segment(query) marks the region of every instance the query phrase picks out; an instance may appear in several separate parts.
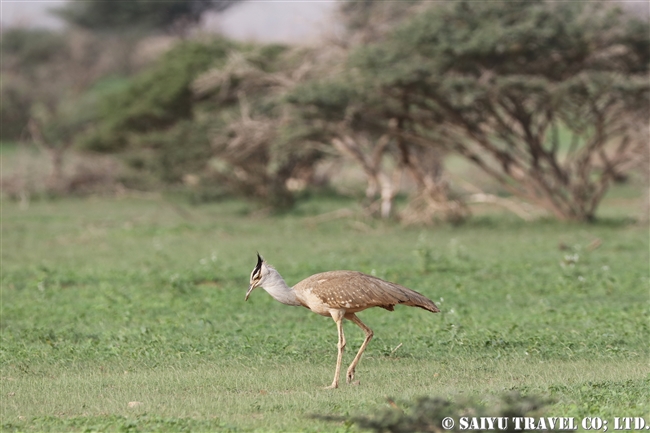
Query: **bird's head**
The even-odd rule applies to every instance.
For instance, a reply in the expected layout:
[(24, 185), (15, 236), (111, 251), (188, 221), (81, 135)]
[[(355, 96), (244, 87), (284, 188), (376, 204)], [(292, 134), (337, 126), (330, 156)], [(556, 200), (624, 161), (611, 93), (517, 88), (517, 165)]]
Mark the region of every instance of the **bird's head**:
[(250, 276), (249, 288), (244, 299), (247, 300), (253, 290), (257, 287), (262, 286), (264, 279), (268, 275), (269, 271), (265, 261), (258, 253), (257, 256), (258, 261)]

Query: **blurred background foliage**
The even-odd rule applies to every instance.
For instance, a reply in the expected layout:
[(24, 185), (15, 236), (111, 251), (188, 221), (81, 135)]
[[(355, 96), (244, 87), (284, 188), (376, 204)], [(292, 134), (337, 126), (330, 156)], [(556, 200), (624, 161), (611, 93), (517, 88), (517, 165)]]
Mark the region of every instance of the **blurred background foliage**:
[[(503, 207), (528, 220), (542, 213), (566, 220), (592, 220), (612, 182), (641, 182), (647, 196), (650, 38), (647, 18), (609, 3), (559, 3), (540, 0), (524, 2), (341, 2), (336, 17), (339, 31), (312, 46), (245, 43), (193, 30), (206, 12), (236, 7), (237, 1), (195, 1), (71, 2), (55, 12), (68, 23), (64, 31), (7, 28), (2, 32), (2, 76), (0, 117), (3, 144), (18, 143), (22, 148), (36, 147), (49, 157), (47, 166), (38, 166), (41, 181), (20, 163), (3, 178), (2, 194), (25, 201), (43, 195), (136, 191), (180, 191), (195, 201), (216, 200), (226, 196), (241, 196), (257, 201), (263, 209), (289, 209), (305, 191), (332, 190), (358, 196), (368, 216), (395, 217), (405, 222), (428, 223), (439, 219), (459, 222), (471, 216), (469, 204), (486, 203)], [(340, 188), (342, 177), (356, 180), (356, 188)], [(450, 163), (465, 167), (463, 171), (449, 169)]]
[(117, 32), (138, 30), (144, 32), (178, 30), (186, 31), (190, 27), (199, 23), (203, 14), (211, 10), (222, 11), (241, 0), (172, 0), (158, 3), (142, 0), (133, 0), (117, 5), (113, 2), (91, 1), (85, 2), (71, 2), (53, 12), (70, 24), (93, 31)]

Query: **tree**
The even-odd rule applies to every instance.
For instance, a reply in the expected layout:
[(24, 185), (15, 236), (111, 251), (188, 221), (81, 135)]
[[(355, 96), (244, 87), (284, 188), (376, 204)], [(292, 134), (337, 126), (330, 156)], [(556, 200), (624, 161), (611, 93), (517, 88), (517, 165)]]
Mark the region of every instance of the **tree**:
[(383, 99), (382, 106), (395, 112), (400, 126), (391, 132), (395, 139), (427, 146), (444, 146), (465, 156), (512, 193), (545, 207), (560, 219), (591, 220), (604, 193), (634, 155), (633, 148), (648, 145), (634, 138), (634, 123), (646, 122), (649, 114), (650, 88), (648, 81), (650, 46), (648, 23), (606, 5), (577, 2), (554, 3), (537, 0), (528, 2), (482, 3), (463, 1), (434, 6), (414, 17), (379, 43), (359, 48), (351, 57), (351, 68), (367, 82), (366, 90)]
[(204, 13), (210, 10), (217, 11), (222, 11), (242, 0), (170, 0), (161, 2), (145, 0), (114, 1), (96, 0), (89, 0), (81, 2), (70, 2), (65, 6), (54, 11), (57, 14), (70, 24), (95, 31), (121, 31), (135, 28), (147, 31), (156, 30), (168, 30), (175, 26), (185, 27), (199, 23)]
[[(399, 102), (388, 99), (377, 90), (374, 84), (363, 71), (352, 68), (327, 81), (312, 81), (296, 87), (287, 96), (287, 100), (298, 107), (303, 121), (316, 131), (320, 131), (319, 138), (323, 143), (331, 142), (334, 148), (357, 163), (366, 175), (368, 183), (366, 194), (370, 212), (377, 208), (381, 217), (386, 218), (391, 216), (392, 202), (398, 191), (401, 172), (407, 172), (415, 183), (417, 190), (401, 218), (407, 222), (422, 222), (427, 223), (441, 215), (447, 220), (457, 222), (465, 219), (469, 212), (462, 202), (450, 196), (449, 186), (444, 176), (443, 162), (444, 150), (441, 146), (423, 145), (416, 141), (403, 138), (410, 126), (408, 122), (408, 107)], [(379, 206), (374, 205), (378, 198)]]
[(39, 146), (47, 152), (51, 161), (51, 170), (47, 185), (48, 191), (56, 193), (65, 192), (67, 186), (64, 181), (64, 155), (74, 143), (75, 137), (83, 133), (93, 119), (92, 109), (89, 105), (87, 100), (72, 97), (67, 99), (63, 98), (55, 105), (49, 106), (44, 103), (35, 103), (32, 108), (31, 116), (27, 126), (33, 142)]
[(72, 31), (61, 33), (47, 30), (14, 28), (3, 33), (1, 46), (2, 54), (2, 74), (0, 118), (2, 139), (31, 140), (47, 153), (51, 162), (51, 169), (46, 185), (47, 190), (55, 193), (66, 192), (70, 187), (70, 179), (65, 178), (64, 167), (67, 154), (78, 137), (83, 135), (96, 118), (95, 101), (98, 93), (91, 89), (100, 76), (114, 73), (114, 57), (110, 47), (101, 40), (86, 32)]
[(294, 191), (310, 183), (313, 179), (315, 163), (323, 157), (320, 144), (312, 129), (302, 124), (293, 109), (285, 103), (284, 95), (304, 80), (314, 77), (314, 50), (297, 48), (291, 49), (278, 45), (263, 45), (251, 49), (231, 53), (226, 64), (207, 71), (195, 80), (193, 86), (195, 97), (209, 101), (216, 105), (210, 111), (212, 119), (222, 127), (213, 129), (211, 135), (212, 163), (207, 173), (234, 192), (259, 201), (275, 209), (287, 209), (294, 203)]
[(425, 1), (415, 0), (404, 2), (389, 2), (378, 0), (345, 0), (340, 3), (337, 19), (345, 26), (342, 36), (337, 42), (347, 47), (352, 47), (357, 45), (380, 41), (400, 23), (409, 17), (426, 7)]
[(51, 31), (39, 29), (34, 30), (30, 29), (12, 28), (2, 33), (0, 41), (0, 51), (2, 55), (2, 81), (0, 85), (0, 121), (3, 141), (19, 140), (25, 136), (30, 115), (31, 106), (36, 100), (52, 99), (50, 95), (53, 91), (48, 91), (42, 83), (49, 83), (55, 74), (47, 69), (48, 65), (70, 61), (70, 51), (63, 36)]
[[(443, 177), (443, 153), (441, 148), (426, 147), (396, 139), (389, 132), (404, 125), (398, 120), (399, 114), (387, 107), (380, 98), (373, 98), (371, 94), (362, 95), (357, 89), (365, 88), (364, 78), (348, 73), (341, 78), (325, 85), (299, 88), (289, 96), (289, 100), (305, 109), (314, 109), (327, 119), (325, 137), (341, 155), (353, 161), (361, 168), (367, 179), (366, 197), (367, 211), (372, 214), (378, 213), (383, 219), (393, 215), (393, 201), (399, 191), (403, 172), (407, 171), (417, 186), (417, 193), (410, 202), (408, 210), (402, 213), (402, 218), (407, 221), (428, 222), (441, 211), (450, 220), (462, 220), (468, 211), (459, 201), (449, 200), (447, 185)], [(339, 20), (345, 27), (341, 38), (332, 38), (333, 46), (340, 46), (349, 51), (369, 43), (380, 43), (402, 22), (417, 13), (425, 7), (424, 3), (417, 0), (408, 2), (386, 2), (374, 0), (343, 1), (338, 8)], [(319, 114), (314, 114), (315, 124), (319, 124)]]

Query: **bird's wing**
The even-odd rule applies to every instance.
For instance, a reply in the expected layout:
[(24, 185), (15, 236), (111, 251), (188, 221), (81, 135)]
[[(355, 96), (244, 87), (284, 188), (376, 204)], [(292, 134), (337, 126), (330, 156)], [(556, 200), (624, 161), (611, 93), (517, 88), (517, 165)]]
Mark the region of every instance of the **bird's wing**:
[(373, 307), (380, 307), (392, 310), (394, 305), (401, 304), (420, 307), (433, 312), (439, 311), (433, 302), (419, 293), (407, 288), (369, 275), (354, 271), (332, 271), (314, 275), (297, 284), (293, 289), (300, 290), (306, 290), (320, 299), (322, 303), (331, 308), (350, 309), (363, 309)]

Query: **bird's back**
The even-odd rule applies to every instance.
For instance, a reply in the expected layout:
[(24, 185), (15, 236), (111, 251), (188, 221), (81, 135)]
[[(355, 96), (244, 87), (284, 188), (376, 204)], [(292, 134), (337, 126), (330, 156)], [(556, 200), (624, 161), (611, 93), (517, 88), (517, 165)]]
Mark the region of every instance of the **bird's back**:
[(320, 314), (325, 314), (325, 311), (321, 312), (322, 308), (343, 309), (352, 313), (373, 307), (381, 307), (392, 311), (395, 305), (400, 304), (419, 307), (435, 313), (439, 311), (438, 307), (429, 299), (417, 292), (397, 284), (393, 283), (356, 271), (331, 271), (313, 275), (300, 282), (293, 287), (299, 300), (307, 307)]

